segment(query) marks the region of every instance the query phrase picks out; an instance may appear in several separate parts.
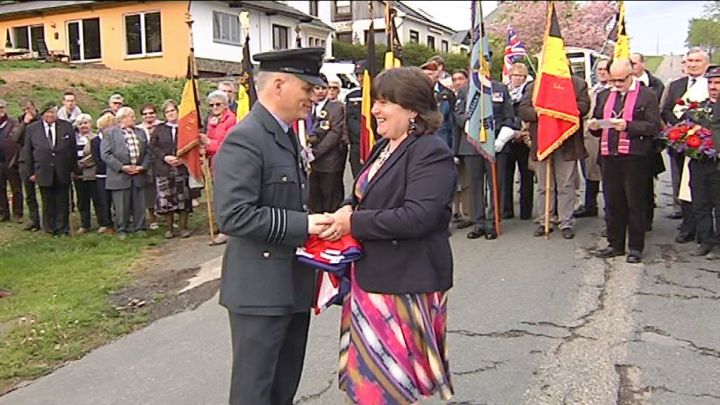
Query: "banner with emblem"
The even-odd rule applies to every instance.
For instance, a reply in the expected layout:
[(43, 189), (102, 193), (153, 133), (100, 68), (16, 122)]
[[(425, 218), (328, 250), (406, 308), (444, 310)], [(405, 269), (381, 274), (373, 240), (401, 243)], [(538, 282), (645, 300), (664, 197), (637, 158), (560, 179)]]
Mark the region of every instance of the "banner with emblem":
[(467, 101), (467, 119), (466, 127), (467, 139), (483, 157), (494, 162), (495, 156), (495, 131), (491, 98), (492, 88), (489, 63), (489, 43), (484, 28), (481, 2), (474, 0), (471, 4), (471, 14), (472, 26), (471, 30), (472, 42), (471, 65), (471, 77), (469, 85)]
[(249, 12), (242, 12), (239, 17), (240, 23), (242, 28), (245, 32), (245, 40), (243, 48), (242, 70), (240, 76), (238, 90), (237, 111), (236, 116), (238, 122), (244, 118), (248, 113), (257, 99), (256, 89), (254, 84), (253, 67), (250, 53), (249, 16)]
[[(361, 110), (360, 141), (360, 162), (364, 164), (370, 156), (371, 151), (375, 144), (375, 130), (374, 119), (371, 113), (372, 103), (371, 91), (372, 85), (372, 80), (376, 73), (376, 61), (375, 54), (374, 35), (370, 34), (367, 40), (367, 47), (368, 51), (367, 62), (363, 74), (363, 80)], [(374, 15), (373, 1), (368, 2), (370, 15)], [(371, 20), (368, 33), (374, 33), (374, 20)]]
[(201, 163), (199, 147), (200, 131), (199, 100), (198, 95), (197, 84), (195, 78), (193, 58), (192, 55), (188, 59), (188, 68), (187, 79), (185, 83), (181, 97), (178, 114), (179, 113), (177, 143), (177, 157), (181, 158), (186, 166), (191, 177), (201, 185), (203, 182), (203, 174)]

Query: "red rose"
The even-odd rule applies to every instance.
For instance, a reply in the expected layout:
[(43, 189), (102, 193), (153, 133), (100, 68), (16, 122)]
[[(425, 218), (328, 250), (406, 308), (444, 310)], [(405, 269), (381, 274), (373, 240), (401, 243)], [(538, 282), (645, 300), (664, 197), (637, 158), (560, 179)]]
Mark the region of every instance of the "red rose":
[(669, 140), (674, 142), (679, 140), (682, 136), (680, 132), (676, 130), (672, 130), (668, 135), (668, 138)]
[(702, 143), (702, 141), (700, 137), (696, 135), (692, 135), (687, 138), (686, 142), (688, 146), (688, 147), (695, 148), (699, 148)]
[(685, 105), (685, 101), (681, 98), (678, 98), (676, 101), (676, 105), (680, 105), (681, 106)]
[(709, 149), (714, 149), (714, 143), (712, 139), (706, 139), (703, 143), (704, 146)]
[(690, 103), (689, 106), (690, 109), (697, 109), (699, 107), (699, 103), (698, 103), (694, 101)]

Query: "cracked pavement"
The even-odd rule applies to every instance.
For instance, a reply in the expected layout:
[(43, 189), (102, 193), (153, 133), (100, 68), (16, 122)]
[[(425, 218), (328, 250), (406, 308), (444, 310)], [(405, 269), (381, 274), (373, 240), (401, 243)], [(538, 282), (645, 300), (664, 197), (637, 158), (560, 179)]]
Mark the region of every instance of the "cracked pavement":
[[(449, 298), (448, 340), (451, 371), (456, 394), (449, 404), (607, 404), (628, 405), (663, 404), (704, 405), (720, 403), (720, 261), (689, 256), (694, 246), (673, 244), (677, 222), (669, 219), (665, 196), (656, 212), (655, 230), (648, 235), (643, 265), (628, 265), (622, 257), (602, 261), (590, 255), (591, 251), (606, 244), (598, 235), (603, 222), (597, 218), (578, 219), (575, 240), (563, 240), (556, 232), (550, 240), (531, 237), (535, 224), (514, 220), (502, 222), (504, 234), (496, 241), (465, 239), (465, 231), (456, 231), (452, 238), (456, 270), (455, 283)], [(44, 378), (1, 398), (0, 405), (51, 404), (222, 404), (226, 402), (230, 365), (229, 337), (227, 315), (214, 298), (197, 309), (160, 320), (146, 328), (98, 350)], [(335, 307), (312, 319), (310, 341), (296, 405), (345, 404), (344, 395), (337, 389), (337, 345), (340, 311)], [(421, 404), (441, 404), (438, 399), (428, 399)], [(659, 185), (665, 189), (669, 187), (665, 176)]]

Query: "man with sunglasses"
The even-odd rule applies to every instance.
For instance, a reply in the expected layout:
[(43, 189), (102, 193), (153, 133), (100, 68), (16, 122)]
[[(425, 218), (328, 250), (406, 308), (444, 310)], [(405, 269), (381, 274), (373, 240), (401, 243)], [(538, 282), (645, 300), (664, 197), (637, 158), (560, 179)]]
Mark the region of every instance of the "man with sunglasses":
[(329, 80), (328, 87), (327, 99), (330, 101), (342, 101), (338, 99), (340, 93), (341, 85), (340, 81), (335, 79), (331, 80)]
[(638, 83), (633, 74), (631, 63), (628, 59), (617, 59), (609, 65), (611, 89), (604, 90), (598, 96), (592, 117), (587, 124), (592, 135), (600, 138), (600, 154), (603, 190), (606, 209), (607, 238), (609, 246), (596, 252), (596, 257), (607, 258), (624, 255), (627, 235), (629, 251), (626, 259), (627, 263), (640, 263), (644, 246), (644, 238), (647, 224), (648, 194), (648, 179), (651, 175), (647, 161), (649, 155), (654, 152), (654, 142), (660, 130), (661, 123), (658, 102), (655, 92), (651, 89)]

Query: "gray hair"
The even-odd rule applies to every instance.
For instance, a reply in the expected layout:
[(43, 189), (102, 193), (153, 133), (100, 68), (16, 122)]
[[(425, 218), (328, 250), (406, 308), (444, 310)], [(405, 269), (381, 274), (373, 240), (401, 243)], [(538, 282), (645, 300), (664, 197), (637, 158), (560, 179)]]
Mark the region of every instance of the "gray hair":
[(165, 113), (165, 110), (171, 105), (177, 110), (179, 110), (178, 104), (173, 100), (169, 99), (165, 101), (164, 101), (161, 108), (162, 108), (163, 113)]
[(702, 54), (705, 60), (709, 62), (709, 57), (707, 52), (703, 49), (699, 47), (693, 47), (689, 49), (685, 55), (685, 57), (686, 57), (692, 54), (696, 54), (698, 53)]
[(134, 110), (130, 107), (124, 106), (126, 107), (122, 107), (117, 111), (116, 116), (116, 122), (119, 123), (125, 118), (130, 115), (134, 116), (135, 115)]
[(77, 128), (81, 123), (86, 122), (90, 123), (92, 126), (92, 118), (90, 114), (86, 113), (80, 113), (76, 118), (73, 125)]
[(234, 92), (235, 90), (235, 86), (233, 82), (231, 81), (223, 81), (218, 84), (218, 88), (217, 88), (219, 91), (222, 86), (226, 86), (230, 87)]
[(219, 90), (216, 90), (212, 92), (207, 96), (207, 101), (209, 102), (213, 100), (220, 100), (223, 104), (227, 105), (229, 102), (227, 94), (223, 91)]

